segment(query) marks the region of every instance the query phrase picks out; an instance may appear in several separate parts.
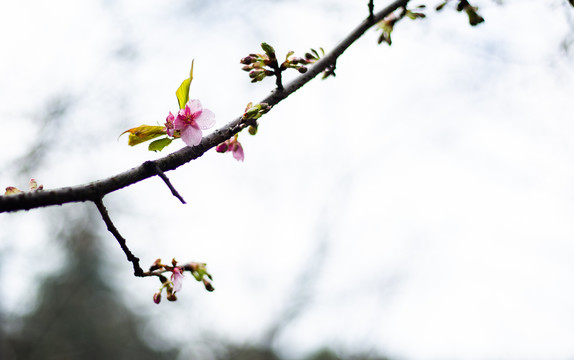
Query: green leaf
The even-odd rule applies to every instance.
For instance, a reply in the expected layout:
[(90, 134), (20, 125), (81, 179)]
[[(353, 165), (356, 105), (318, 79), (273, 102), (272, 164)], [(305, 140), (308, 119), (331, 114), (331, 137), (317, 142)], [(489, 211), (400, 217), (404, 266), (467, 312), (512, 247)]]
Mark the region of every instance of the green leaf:
[(272, 56), (270, 55), (275, 53), (275, 52), (274, 48), (270, 45), (264, 42), (261, 45), (261, 47), (265, 52), (267, 55)]
[(166, 138), (159, 139), (154, 141), (149, 144), (148, 149), (150, 151), (160, 151), (164, 148), (171, 144), (171, 142), (174, 140), (168, 137), (164, 137)]
[(315, 56), (316, 59), (319, 59), (320, 57), (319, 53), (314, 49), (312, 47), (311, 50)]
[(176, 92), (176, 96), (178, 100), (180, 110), (181, 109), (183, 109), (189, 100), (189, 94), (191, 81), (193, 80), (193, 74), (194, 60), (192, 60), (192, 63), (189, 78), (185, 79), (177, 90)]
[(133, 146), (152, 139), (166, 134), (165, 127), (159, 126), (141, 125), (141, 126), (127, 130), (120, 135), (120, 136), (126, 133), (130, 133), (128, 140), (128, 145)]

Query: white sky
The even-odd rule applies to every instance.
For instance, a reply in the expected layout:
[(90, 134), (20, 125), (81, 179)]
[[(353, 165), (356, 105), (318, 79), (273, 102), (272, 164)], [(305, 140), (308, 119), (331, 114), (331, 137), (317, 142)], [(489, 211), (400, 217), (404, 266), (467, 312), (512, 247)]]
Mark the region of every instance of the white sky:
[[(134, 279), (121, 251), (111, 246), (110, 256), (117, 260), (117, 281), (136, 311), (149, 312), (149, 321), (180, 329), (195, 326), (240, 340), (258, 339), (291, 299), (303, 271), (319, 260), (319, 269), (306, 277), (316, 281), (306, 309), (277, 340), (277, 348), (294, 357), (328, 344), (336, 349), (373, 349), (406, 359), (562, 359), (574, 357), (574, 221), (573, 62), (559, 53), (559, 44), (568, 31), (561, 6), (543, 1), (509, 1), (505, 8), (484, 2), (485, 24), (471, 29), (464, 15), (449, 10), (418, 22), (404, 21), (397, 26), (392, 47), (375, 45), (378, 33), (370, 31), (339, 59), (336, 78), (310, 83), (263, 118), (258, 136), (240, 135), (247, 155), (244, 164), (214, 152), (168, 175), (190, 204), (182, 207), (157, 178), (106, 197), (116, 224), (146, 265), (156, 258), (206, 261), (215, 278), (215, 293), (207, 293), (189, 278), (177, 303), (151, 304), (157, 282)], [(0, 38), (6, 53), (0, 59), (0, 118), (6, 133), (0, 159), (0, 186), (23, 186), (8, 167), (43, 135), (36, 125), (47, 100), (58, 94), (70, 94), (79, 101), (64, 119), (63, 132), (43, 167), (31, 175), (50, 188), (82, 183), (106, 177), (177, 149), (174, 144), (161, 154), (147, 153), (145, 146), (130, 148), (117, 135), (131, 126), (163, 122), (168, 111), (176, 110), (175, 90), (186, 75), (191, 59), (195, 58), (195, 77), (190, 93), (216, 114), (219, 127), (239, 115), (248, 102), (260, 100), (273, 87), (272, 81), (251, 85), (237, 61), (266, 40), (282, 53), (322, 46), (328, 51), (365, 16), (366, 1), (286, 1), (270, 4), (253, 1), (214, 1), (204, 10), (198, 1), (165, 3), (127, 0), (114, 2), (96, 1), (15, 2), (0, 4)], [(5, 278), (24, 259), (54, 250), (42, 235), (49, 228), (40, 211), (0, 216), (2, 248), (10, 255), (3, 268)], [(28, 293), (32, 275), (25, 275), (6, 297), (5, 305), (17, 311)], [(201, 354), (201, 343), (192, 338), (184, 354)], [(114, 56), (119, 50), (136, 55), (134, 62)], [(38, 264), (40, 270), (55, 267), (50, 258)], [(322, 246), (327, 251), (323, 260), (315, 254)]]

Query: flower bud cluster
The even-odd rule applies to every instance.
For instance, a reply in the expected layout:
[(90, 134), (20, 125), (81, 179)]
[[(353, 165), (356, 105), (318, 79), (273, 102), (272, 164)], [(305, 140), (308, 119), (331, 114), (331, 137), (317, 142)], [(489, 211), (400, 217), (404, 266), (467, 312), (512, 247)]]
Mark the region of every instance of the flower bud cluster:
[(319, 60), (321, 56), (325, 54), (323, 48), (319, 48), (321, 55), (320, 55), (318, 51), (314, 49), (310, 49), (310, 52), (305, 53), (304, 58), (298, 57), (293, 57), (294, 52), (290, 51), (286, 56), (285, 61), (282, 63), (281, 68), (291, 68), (295, 69), (301, 73), (305, 73), (308, 69), (306, 65), (313, 64)]
[(240, 63), (244, 65), (242, 70), (249, 72), (249, 76), (252, 83), (262, 81), (266, 77), (275, 75), (279, 68), (274, 48), (266, 43), (262, 43), (261, 46), (265, 53), (263, 54), (257, 54), (253, 53), (248, 56), (241, 59)]
[[(207, 272), (205, 263), (197, 263), (193, 262), (183, 265), (178, 265), (175, 259), (172, 260), (171, 265), (162, 264), (161, 259), (157, 259), (152, 265), (149, 270), (152, 274), (157, 275), (162, 285), (158, 291), (153, 296), (154, 303), (159, 304), (162, 298), (162, 292), (166, 290), (166, 299), (169, 301), (176, 301), (177, 299), (176, 293), (180, 291), (183, 284), (184, 272), (189, 271), (197, 281), (201, 281), (209, 292), (215, 290), (211, 282), (213, 277)], [(169, 279), (162, 274), (170, 271), (172, 273)]]
[(250, 120), (249, 125), (248, 131), (250, 135), (256, 135), (258, 130), (258, 122), (257, 120), (271, 109), (270, 105), (266, 103), (259, 103), (254, 105), (250, 101), (246, 107), (243, 115), (242, 120)]
[(308, 70), (307, 65), (315, 63), (320, 57), (325, 54), (324, 50), (320, 47), (321, 55), (313, 48), (302, 57), (291, 56), (295, 53), (291, 50), (287, 54), (284, 61), (279, 65), (274, 48), (268, 44), (262, 42), (261, 46), (265, 54), (250, 54), (239, 61), (244, 65), (242, 69), (248, 72), (252, 83), (261, 81), (268, 76), (274, 76), (279, 77), (282, 72), (287, 69), (295, 69), (300, 73), (304, 73)]

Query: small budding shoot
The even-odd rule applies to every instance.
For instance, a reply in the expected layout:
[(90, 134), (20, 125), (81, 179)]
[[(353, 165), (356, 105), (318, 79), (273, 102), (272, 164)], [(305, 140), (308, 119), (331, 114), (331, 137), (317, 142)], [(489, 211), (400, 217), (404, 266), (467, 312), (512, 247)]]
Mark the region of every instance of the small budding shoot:
[(484, 22), (484, 18), (478, 14), (478, 7), (473, 6), (469, 4), (467, 0), (461, 0), (457, 6), (457, 11), (462, 12), (460, 11), (465, 11), (469, 19), (469, 23), (471, 26), (475, 26), (483, 22)]
[[(257, 134), (258, 124), (257, 120), (264, 114), (268, 112), (272, 107), (266, 103), (259, 103), (254, 105), (250, 102), (246, 107), (242, 117), (242, 121), (249, 124), (248, 131), (251, 135)], [(244, 148), (238, 140), (238, 133), (232, 138), (227, 140), (217, 146), (215, 151), (222, 153), (231, 152), (234, 158), (238, 161), (244, 161)]]
[[(413, 10), (407, 9), (405, 6), (392, 13), (376, 24), (382, 32), (378, 39), (378, 43), (380, 44), (384, 42), (391, 46), (392, 43), (391, 34), (393, 31), (396, 24), (405, 17), (407, 17), (413, 20), (426, 17), (426, 15), (419, 10), (425, 9), (425, 5), (419, 5)], [(460, 12), (464, 11), (467, 15), (471, 26), (475, 26), (485, 21), (483, 17), (478, 14), (478, 7), (472, 5), (466, 0), (457, 0), (456, 10)], [(435, 7), (436, 11), (441, 11), (451, 0), (442, 0), (444, 1)]]
[[(478, 7), (472, 5), (466, 0), (458, 0), (456, 7), (456, 11), (460, 12), (464, 11), (468, 17), (469, 23), (471, 26), (475, 26), (479, 24), (484, 22), (485, 20), (478, 12)], [(442, 10), (451, 0), (445, 0), (436, 7), (436, 11)]]
[[(407, 9), (406, 7), (402, 7), (399, 11), (399, 13), (395, 12), (392, 13), (377, 23), (378, 27), (382, 32), (378, 39), (378, 44), (385, 42), (390, 46), (392, 43), (391, 34), (393, 31), (396, 24), (405, 17), (415, 20), (419, 18), (424, 18), (427, 16), (425, 14), (419, 11), (415, 10), (415, 11)], [(425, 8), (425, 5), (420, 5), (415, 8), (421, 10)]]
[(254, 105), (250, 102), (251, 103), (248, 103), (245, 109), (244, 113), (242, 117), (242, 120), (255, 120), (259, 119), (262, 115), (268, 112), (271, 108), (270, 104), (264, 103), (259, 103)]
[[(29, 192), (39, 191), (43, 190), (43, 185), (38, 185), (37, 181), (36, 180), (32, 178), (29, 182)], [(11, 195), (13, 195), (25, 192), (17, 188), (12, 186), (8, 186), (5, 190), (4, 196)]]

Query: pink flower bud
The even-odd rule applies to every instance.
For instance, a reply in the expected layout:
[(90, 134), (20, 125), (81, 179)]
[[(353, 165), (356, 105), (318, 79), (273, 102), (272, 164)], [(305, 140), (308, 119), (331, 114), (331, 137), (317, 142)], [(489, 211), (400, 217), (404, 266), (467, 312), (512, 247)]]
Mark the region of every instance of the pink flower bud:
[(205, 278), (203, 280), (204, 287), (205, 287), (207, 291), (211, 292), (215, 290), (213, 286), (210, 281)]
[(228, 146), (227, 142), (225, 142), (220, 144), (216, 147), (216, 151), (220, 153), (224, 153), (228, 151)]
[(166, 118), (166, 122), (164, 126), (165, 126), (166, 131), (167, 135), (172, 136), (173, 138), (175, 130), (174, 127), (174, 122), (175, 118), (173, 114), (170, 111), (169, 114)]
[(159, 304), (161, 300), (161, 292), (158, 292), (153, 295), (153, 300), (155, 304)]
[(250, 56), (249, 56), (242, 58), (240, 61), (241, 64), (248, 65), (250, 64), (255, 60), (254, 57)]

